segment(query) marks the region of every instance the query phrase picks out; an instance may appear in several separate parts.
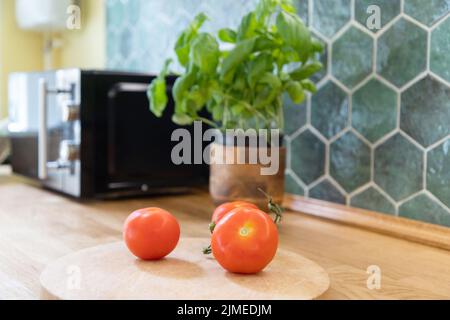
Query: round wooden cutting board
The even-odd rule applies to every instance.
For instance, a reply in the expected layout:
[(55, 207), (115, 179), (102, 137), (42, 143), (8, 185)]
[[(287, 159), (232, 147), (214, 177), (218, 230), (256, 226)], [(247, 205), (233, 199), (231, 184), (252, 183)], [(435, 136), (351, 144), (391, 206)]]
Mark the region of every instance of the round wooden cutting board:
[(176, 300), (204, 300), (213, 299), (221, 300), (300, 299), (305, 300), (317, 298), (329, 288), (329, 277), (323, 268), (300, 255), (287, 251), (279, 250), (274, 260), (264, 271), (256, 275), (238, 275), (224, 271), (212, 257), (207, 257), (202, 254), (202, 248), (208, 245), (210, 239), (188, 238), (181, 238), (177, 248), (164, 260), (148, 262), (139, 260), (130, 254), (122, 242), (109, 244), (86, 249), (62, 258), (48, 265), (41, 275), (42, 295), (44, 299), (84, 300), (97, 299)]

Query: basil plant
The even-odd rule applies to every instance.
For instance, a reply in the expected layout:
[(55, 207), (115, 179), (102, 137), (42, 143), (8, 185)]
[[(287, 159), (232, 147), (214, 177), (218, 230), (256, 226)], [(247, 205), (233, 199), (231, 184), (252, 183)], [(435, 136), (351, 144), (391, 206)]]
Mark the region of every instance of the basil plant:
[[(305, 99), (305, 92), (315, 93), (316, 87), (309, 77), (321, 69), (322, 65), (316, 58), (323, 49), (322, 43), (312, 37), (308, 29), (297, 14), (291, 0), (260, 0), (255, 10), (245, 15), (236, 30), (228, 28), (219, 30), (217, 34), (202, 32), (201, 28), (208, 18), (202, 13), (196, 16), (194, 20), (181, 34), (176, 42), (175, 49), (179, 64), (184, 68), (184, 72), (177, 78), (172, 90), (175, 106), (173, 121), (180, 125), (188, 125), (199, 120), (219, 129), (283, 129), (283, 95), (288, 94), (294, 103), (299, 104)], [(161, 117), (168, 103), (165, 78), (167, 77), (172, 60), (167, 60), (162, 71), (149, 87), (148, 94), (151, 110), (157, 117)], [(212, 117), (202, 117), (205, 108)]]

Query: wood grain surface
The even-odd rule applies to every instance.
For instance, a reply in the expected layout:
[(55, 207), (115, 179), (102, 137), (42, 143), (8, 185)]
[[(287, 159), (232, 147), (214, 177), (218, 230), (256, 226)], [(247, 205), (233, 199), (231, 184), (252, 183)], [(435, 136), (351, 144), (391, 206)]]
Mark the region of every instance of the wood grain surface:
[(342, 223), (404, 239), (448, 250), (450, 250), (450, 228), (401, 217), (393, 216), (376, 212), (323, 201), (314, 199), (309, 199), (299, 196), (288, 194), (285, 198), (284, 206), (295, 211), (300, 211), (317, 217), (329, 219)]
[[(0, 299), (39, 299), (41, 291), (39, 277), (47, 264), (70, 253), (97, 245), (120, 241), (122, 225), (128, 214), (138, 208), (153, 206), (163, 207), (173, 213), (180, 221), (183, 237), (208, 237), (208, 222), (214, 206), (207, 193), (201, 192), (188, 195), (116, 201), (98, 201), (81, 203), (35, 187), (7, 174), (0, 175)], [(295, 212), (286, 212), (280, 231), (280, 248), (293, 251), (317, 263), (327, 271), (330, 277), (330, 289), (319, 298), (324, 299), (450, 299), (450, 255), (449, 251), (392, 237)], [(371, 291), (367, 286), (367, 268), (373, 264), (381, 268), (381, 289)]]
[(311, 300), (323, 294), (329, 287), (329, 277), (322, 267), (298, 254), (283, 250), (279, 250), (274, 260), (264, 271), (255, 275), (239, 275), (224, 271), (212, 257), (203, 255), (202, 250), (209, 242), (209, 238), (181, 238), (177, 248), (165, 259), (157, 261), (144, 261), (137, 259), (129, 253), (122, 241), (82, 250), (59, 259), (49, 264), (42, 273), (40, 279), (43, 289), (42, 297), (67, 300), (117, 300), (208, 300), (212, 299), (229, 300), (269, 300), (273, 299), (290, 300)]

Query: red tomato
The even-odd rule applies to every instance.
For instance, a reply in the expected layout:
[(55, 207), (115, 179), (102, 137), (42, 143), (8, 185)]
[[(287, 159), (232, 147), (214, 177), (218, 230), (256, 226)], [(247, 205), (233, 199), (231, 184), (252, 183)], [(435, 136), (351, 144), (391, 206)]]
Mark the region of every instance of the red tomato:
[(278, 231), (276, 226), (268, 214), (258, 209), (246, 207), (242, 207), (233, 210), (223, 217), (218, 223), (212, 235), (211, 247), (214, 257), (223, 268), (233, 273), (252, 274), (262, 271), (273, 259), (276, 253), (278, 246)]
[(216, 224), (222, 219), (224, 215), (237, 208), (246, 207), (250, 207), (255, 209), (259, 209), (258, 208), (255, 204), (249, 202), (243, 201), (237, 201), (233, 202), (225, 203), (216, 208), (213, 214), (212, 218), (212, 222)]
[(157, 208), (147, 208), (135, 211), (128, 217), (125, 223), (123, 233), (124, 240), (129, 250), (137, 257), (144, 260), (156, 260), (164, 257), (173, 251), (179, 241), (180, 233), (179, 223), (173, 215), (163, 209)]

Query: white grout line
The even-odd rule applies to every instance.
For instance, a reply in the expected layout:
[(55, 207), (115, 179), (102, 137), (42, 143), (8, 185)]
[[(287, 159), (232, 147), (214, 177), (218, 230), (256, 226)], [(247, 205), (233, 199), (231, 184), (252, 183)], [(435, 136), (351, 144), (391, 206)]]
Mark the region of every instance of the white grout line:
[(380, 74), (376, 73), (375, 73), (374, 77), (380, 82), (389, 88), (397, 93), (401, 92), (400, 91), (396, 86), (381, 76)]
[(446, 141), (450, 139), (450, 133), (449, 135), (439, 140), (426, 148), (426, 152), (429, 152), (440, 146), (440, 145), (445, 143)]
[(430, 78), (431, 78), (437, 81), (442, 83), (444, 85), (448, 87), (450, 87), (450, 82), (443, 78), (437, 74), (430, 70), (429, 74)]
[(423, 79), (427, 77), (428, 73), (427, 70), (424, 70), (412, 79), (410, 80), (400, 88), (400, 92), (402, 92), (402, 93), (406, 91)]
[(310, 125), (309, 123), (308, 128), (321, 142), (325, 144), (325, 145), (329, 143), (328, 139), (324, 136), (311, 124)]
[(442, 17), (438, 19), (438, 21), (433, 24), (430, 28), (431, 33), (432, 32), (436, 29), (443, 23), (448, 19), (450, 19), (450, 11)]
[(330, 75), (330, 78), (332, 82), (336, 85), (343, 91), (348, 95), (352, 94), (351, 93), (351, 90), (348, 88), (333, 75)]
[(306, 125), (311, 123), (312, 103), (312, 96), (309, 94), (308, 93), (306, 104)]
[(426, 152), (423, 152), (423, 187), (426, 191), (427, 189), (427, 185), (428, 167), (428, 151), (424, 151)]
[(396, 116), (397, 116), (396, 121), (396, 126), (397, 130), (400, 130), (401, 126), (401, 107), (402, 97), (401, 93), (397, 92), (399, 91), (397, 89), (396, 94), (397, 103)]
[(373, 36), (377, 39), (378, 39), (382, 36), (395, 24), (400, 20), (401, 20), (402, 16), (403, 15), (399, 15), (397, 16), (386, 24), (384, 27), (375, 34)]
[(301, 127), (296, 131), (292, 134), (290, 139), (291, 141), (296, 139), (297, 138), (304, 132), (308, 129), (308, 125), (307, 124)]
[(397, 202), (397, 204), (399, 207), (408, 202), (412, 200), (421, 194), (426, 190), (422, 189), (421, 190), (416, 192), (409, 196)]
[(307, 188), (306, 184), (302, 181), (302, 179), (298, 177), (296, 173), (291, 169), (288, 169), (287, 172), (296, 182), (297, 184), (305, 190), (307, 189)]
[(352, 126), (350, 129), (350, 133), (351, 132), (361, 140), (366, 146), (370, 148), (372, 147), (372, 143), (360, 133), (354, 128)]
[(286, 171), (291, 170), (292, 157), (291, 141), (290, 137), (286, 136), (285, 139), (287, 157)]
[(331, 153), (331, 144), (329, 143), (325, 145), (325, 166), (324, 171), (325, 169), (325, 175), (328, 176), (330, 175), (330, 171)]
[(399, 207), (396, 201), (386, 192), (374, 181), (373, 181), (371, 186), (383, 196), (394, 206), (395, 210), (395, 213), (398, 217), (398, 207)]
[(334, 143), (345, 135), (349, 132), (350, 132), (351, 129), (348, 125), (347, 127), (331, 138), (329, 139), (329, 143), (330, 145)]
[(344, 188), (330, 175), (328, 178), (328, 180), (339, 192), (340, 193), (346, 198), (346, 203), (348, 199), (348, 194)]
[(364, 79), (351, 89), (350, 94), (351, 95), (353, 96), (356, 92), (357, 91), (361, 89), (363, 87), (369, 82), (373, 79), (374, 79), (374, 74), (372, 71), (371, 73), (367, 75)]
[(356, 196), (366, 191), (371, 188), (372, 183), (370, 182), (367, 183), (358, 188), (352, 192), (348, 194), (350, 200)]
[(414, 24), (420, 28), (425, 30), (426, 31), (430, 32), (431, 28), (424, 24), (412, 17), (408, 15), (404, 14), (401, 16), (406, 20)]
[(425, 194), (429, 196), (435, 202), (450, 214), (450, 208), (445, 205), (442, 201), (428, 190), (425, 190), (424, 193)]
[(308, 187), (309, 191), (310, 190), (316, 187), (320, 184), (326, 180), (327, 180), (328, 175), (324, 175), (322, 176), (316, 180), (311, 183)]
[(431, 32), (427, 32), (427, 46), (426, 51), (427, 49), (426, 56), (426, 70), (428, 74), (430, 72), (431, 56)]
[(352, 21), (351, 20), (347, 22), (346, 22), (341, 29), (340, 29), (330, 38), (329, 39), (331, 43), (333, 43), (337, 41), (340, 37), (350, 29), (352, 25)]
[(400, 130), (400, 135), (402, 136), (411, 143), (423, 153), (424, 151), (425, 153), (425, 148), (418, 142), (408, 134), (401, 129)]
[(383, 136), (385, 137), (380, 138), (377, 142), (372, 145), (375, 149), (376, 149), (383, 144), (392, 138), (399, 133), (400, 130), (398, 128)]
[(370, 172), (370, 177), (371, 181), (374, 181), (375, 177), (375, 149), (372, 144), (371, 149)]

